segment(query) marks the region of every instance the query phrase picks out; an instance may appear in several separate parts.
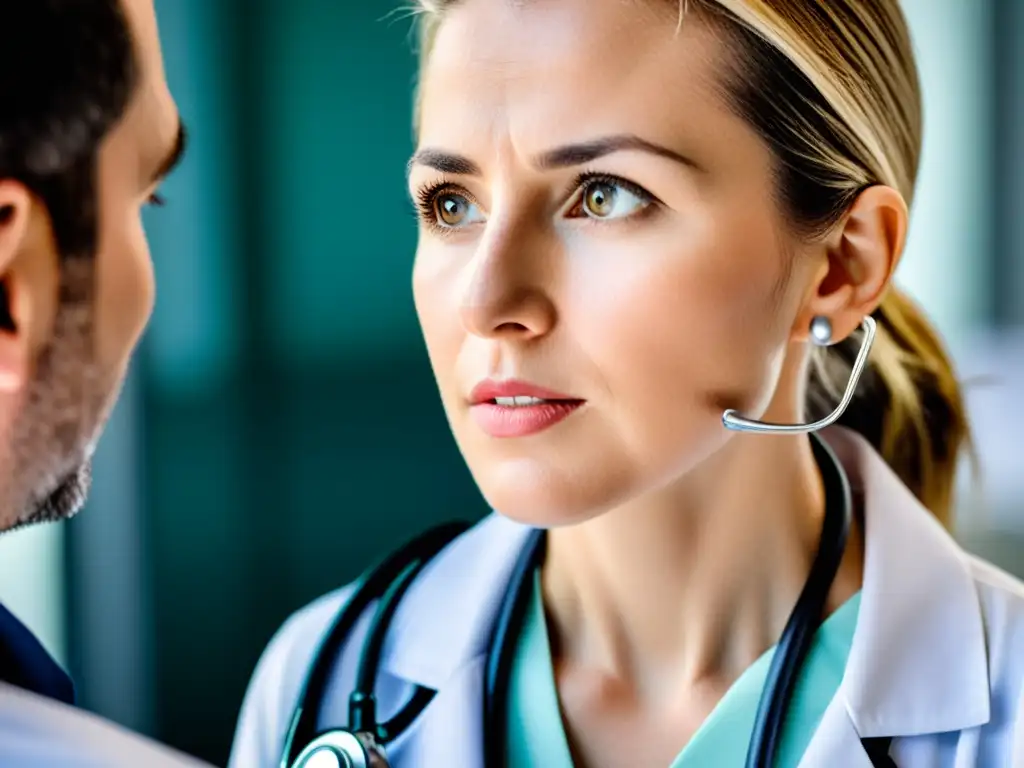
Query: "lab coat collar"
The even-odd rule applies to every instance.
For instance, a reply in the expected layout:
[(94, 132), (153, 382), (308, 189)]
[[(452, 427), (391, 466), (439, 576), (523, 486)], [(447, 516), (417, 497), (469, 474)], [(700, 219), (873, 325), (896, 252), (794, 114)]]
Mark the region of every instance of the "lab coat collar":
[[(863, 493), (865, 512), (865, 568), (860, 610), (846, 671), (835, 704), (844, 703), (843, 712), (861, 737), (908, 735), (953, 731), (983, 724), (989, 720), (988, 664), (980, 606), (964, 553), (862, 438), (842, 428), (832, 428), (822, 434), (847, 469), (853, 487)], [(489, 633), (516, 560), (531, 529), (494, 513), (454, 542), (426, 568), (398, 608), (383, 654), (383, 669), (400, 678), (438, 691), (486, 652)]]
[(855, 490), (863, 494), (865, 549), (864, 572), (860, 610), (841, 691), (860, 737), (905, 736), (955, 731), (982, 725), (990, 720), (990, 691), (986, 640), (980, 603), (966, 554), (935, 518), (924, 508), (862, 437), (844, 429), (832, 428), (822, 435), (840, 458)]

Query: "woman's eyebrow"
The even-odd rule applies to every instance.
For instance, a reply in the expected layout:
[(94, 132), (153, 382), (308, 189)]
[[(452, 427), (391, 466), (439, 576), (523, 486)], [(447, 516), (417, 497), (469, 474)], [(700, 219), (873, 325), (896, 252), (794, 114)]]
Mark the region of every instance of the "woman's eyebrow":
[[(544, 152), (534, 158), (533, 164), (544, 171), (581, 165), (620, 151), (632, 150), (645, 152), (667, 158), (691, 168), (699, 170), (698, 164), (688, 157), (669, 148), (647, 140), (633, 134), (618, 134), (561, 146)], [(424, 148), (417, 151), (410, 160), (408, 166), (410, 172), (415, 165), (422, 165), (444, 173), (472, 176), (481, 175), (480, 167), (471, 159), (450, 151), (433, 148)]]
[(444, 173), (459, 175), (477, 176), (482, 174), (479, 166), (469, 159), (455, 153), (439, 149), (425, 148), (417, 151), (408, 162), (407, 172), (409, 172), (417, 165), (422, 165)]
[(535, 165), (542, 169), (555, 169), (585, 164), (597, 159), (617, 152), (630, 150), (643, 152), (667, 158), (691, 168), (697, 169), (698, 165), (690, 158), (662, 145), (650, 141), (633, 134), (616, 134), (578, 143), (562, 146), (543, 153), (535, 159)]

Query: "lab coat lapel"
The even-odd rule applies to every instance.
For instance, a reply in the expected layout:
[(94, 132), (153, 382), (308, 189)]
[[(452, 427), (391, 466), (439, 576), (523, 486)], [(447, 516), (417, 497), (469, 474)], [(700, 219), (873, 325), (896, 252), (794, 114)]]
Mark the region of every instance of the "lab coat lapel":
[(900, 738), (962, 730), (984, 724), (989, 720), (988, 671), (984, 629), (977, 595), (962, 551), (862, 439), (846, 430), (832, 429), (824, 435), (844, 465), (854, 488), (864, 496), (865, 563), (860, 613), (844, 678), (799, 764), (801, 768), (835, 766), (845, 768), (871, 768), (871, 761), (863, 746), (862, 738), (894, 737), (892, 753), (899, 763)]
[(990, 720), (988, 665), (984, 626), (977, 592), (963, 551), (862, 438), (844, 429), (831, 429), (824, 434), (847, 470), (852, 486), (863, 495), (865, 554), (860, 610), (844, 678), (837, 697), (843, 700), (859, 737), (907, 736), (955, 731), (982, 725)]
[(460, 537), (427, 566), (400, 603), (395, 615), (383, 650), (382, 668), (393, 676), (439, 691), (466, 665), (485, 652), (499, 605), (507, 590), (512, 570), (532, 529), (493, 513), (488, 518)]
[(442, 686), (428, 708), (412, 725), (399, 741), (388, 750), (389, 758), (396, 764), (414, 766), (457, 766), (461, 768), (483, 768), (483, 656), (461, 667), (454, 676)]
[(864, 749), (861, 738), (849, 714), (842, 696), (836, 696), (829, 705), (797, 768), (822, 768), (822, 766), (831, 766), (835, 768), (873, 768), (871, 761)]
[[(397, 610), (384, 650), (381, 666), (388, 676), (437, 691), (428, 707), (387, 751), (395, 764), (418, 766), (457, 766), (461, 768), (483, 768), (483, 673), (488, 642), (499, 605), (506, 592), (511, 571), (523, 549), (531, 529), (494, 514), (460, 538), (428, 566), (409, 591)], [(396, 710), (403, 696), (388, 704), (388, 711)]]

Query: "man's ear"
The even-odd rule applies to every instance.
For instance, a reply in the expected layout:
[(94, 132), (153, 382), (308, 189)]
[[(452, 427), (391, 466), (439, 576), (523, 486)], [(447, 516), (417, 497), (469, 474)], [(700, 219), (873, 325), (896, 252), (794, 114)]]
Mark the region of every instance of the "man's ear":
[(23, 278), (21, 267), (29, 233), (29, 221), (33, 206), (33, 198), (23, 184), (3, 179), (0, 183), (0, 397), (21, 391), (30, 374), (31, 346), (27, 330), (31, 291)]
[(817, 275), (794, 332), (794, 340), (807, 341), (812, 318), (820, 315), (829, 318), (833, 331), (833, 341), (841, 341), (857, 329), (865, 316), (869, 315), (878, 307), (889, 285), (904, 248), (908, 226), (908, 209), (902, 196), (890, 187), (876, 185), (862, 191), (826, 240), (826, 260)]

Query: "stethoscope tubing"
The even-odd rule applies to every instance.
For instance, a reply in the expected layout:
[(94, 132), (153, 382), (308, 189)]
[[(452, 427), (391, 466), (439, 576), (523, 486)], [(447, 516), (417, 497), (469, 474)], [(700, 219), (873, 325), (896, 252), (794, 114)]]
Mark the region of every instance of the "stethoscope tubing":
[(825, 488), (825, 513), (817, 551), (804, 587), (791, 613), (772, 659), (761, 695), (748, 749), (746, 768), (769, 768), (773, 766), (780, 746), (786, 718), (803, 666), (823, 617), (826, 603), (844, 554), (853, 517), (852, 494), (846, 474), (829, 447), (814, 435), (812, 443)]
[(498, 768), (506, 763), (506, 743), (505, 726), (511, 670), (516, 650), (515, 638), (523, 622), (530, 600), (530, 581), (535, 570), (542, 563), (546, 549), (546, 536), (544, 531), (537, 529), (530, 532), (522, 553), (511, 573), (509, 587), (499, 609), (489, 643), (485, 666), (483, 724), (484, 766)]
[[(372, 603), (387, 592), (391, 586), (413, 563), (429, 561), (451, 541), (470, 527), (466, 522), (452, 522), (430, 529), (385, 557), (358, 582), (347, 602), (325, 634), (324, 640), (316, 653), (315, 660), (307, 676), (288, 730), (282, 752), (282, 767), (288, 768), (301, 750), (295, 747), (310, 742), (315, 738), (320, 708), (337, 655), (351, 634), (356, 624)], [(434, 693), (425, 694), (418, 689), (409, 705), (386, 725), (390, 736), (402, 732), (395, 728), (406, 720), (410, 721), (416, 714), (407, 711), (413, 703), (429, 703)], [(379, 639), (368, 636), (367, 645), (378, 643), (382, 645), (386, 626), (378, 628)], [(372, 691), (372, 686), (368, 689), (357, 689), (354, 694), (367, 690)]]

